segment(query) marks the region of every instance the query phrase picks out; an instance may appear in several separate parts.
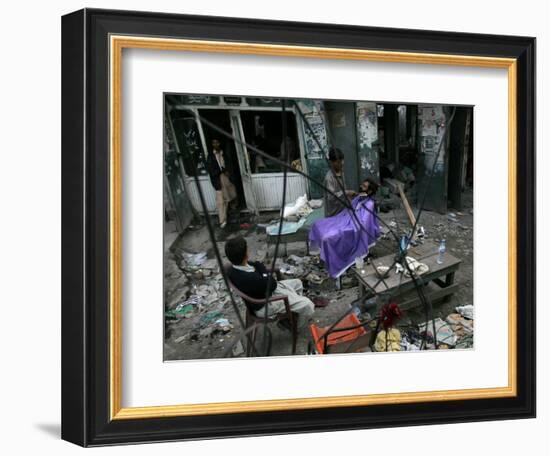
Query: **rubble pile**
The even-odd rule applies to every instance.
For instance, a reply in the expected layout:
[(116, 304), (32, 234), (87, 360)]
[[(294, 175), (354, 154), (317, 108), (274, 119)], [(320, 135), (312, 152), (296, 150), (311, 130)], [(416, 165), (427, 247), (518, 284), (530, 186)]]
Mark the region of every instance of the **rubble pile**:
[[(235, 357), (243, 353), (243, 343), (236, 343), (241, 331), (216, 259), (213, 256), (212, 244), (206, 229), (196, 230), (181, 238), (172, 250), (165, 253), (165, 359), (203, 359), (220, 358), (232, 345)], [(474, 347), (474, 322), (472, 282), (473, 254), (473, 213), (469, 208), (460, 212), (455, 210), (442, 214), (427, 210), (422, 213), (412, 245), (445, 239), (447, 243), (447, 251), (463, 261), (454, 280), (460, 285), (449, 300), (434, 302), (434, 313), (427, 323), (423, 306), (407, 309), (406, 314), (396, 325), (401, 337), (399, 341), (388, 338), (391, 343), (381, 345), (400, 351), (412, 351), (435, 348), (436, 338), (439, 349), (465, 349)], [(316, 303), (314, 323), (322, 327), (328, 326), (338, 319), (358, 297), (357, 279), (351, 271), (343, 275), (340, 280), (330, 279), (317, 251), (307, 253), (302, 241), (287, 242), (278, 252), (276, 267), (284, 279), (296, 278), (302, 280), (305, 294)], [(376, 265), (375, 259), (397, 252), (397, 241), (410, 234), (411, 223), (398, 196), (391, 192), (389, 198), (379, 197), (380, 205), (390, 201), (392, 208), (379, 212), (380, 217), (399, 238), (394, 237), (385, 224), (381, 223), (383, 235), (371, 249), (372, 263)], [(252, 260), (260, 261), (271, 268), (275, 245), (266, 244), (266, 228), (279, 222), (278, 214), (267, 214), (253, 225), (242, 226), (240, 234), (246, 236)], [(273, 355), (289, 354), (289, 335), (273, 325), (274, 337)], [(298, 339), (298, 352), (307, 353), (308, 335), (307, 331)], [(295, 208), (296, 212), (285, 223), (298, 223), (301, 218), (300, 208)], [(373, 309), (370, 329), (375, 331), (378, 312)], [(221, 253), (227, 237), (224, 233), (217, 242)], [(371, 321), (371, 315), (363, 313), (359, 315), (361, 321)], [(243, 316), (245, 304), (235, 297)], [(314, 210), (315, 203), (310, 200), (309, 205)], [(325, 300), (325, 305), (316, 305), (321, 300)], [(467, 199), (466, 208), (471, 207)]]
[[(424, 338), (426, 339), (426, 349), (434, 349), (436, 339), (439, 349), (465, 349), (473, 347), (474, 322), (474, 312), (473, 305), (455, 307), (455, 313), (451, 313), (443, 320), (439, 317), (424, 323), (419, 324), (417, 328), (409, 327), (401, 330), (401, 334), (400, 351), (413, 351), (420, 350), (422, 346)], [(435, 325), (436, 338), (434, 338), (433, 329)]]
[(176, 335), (175, 342), (180, 343), (186, 340), (194, 341), (220, 334), (227, 334), (234, 328), (230, 318), (233, 312), (229, 305), (230, 298), (216, 260), (208, 258), (206, 252), (193, 253), (187, 252), (180, 252), (176, 254), (167, 254), (165, 258), (165, 316), (167, 323), (165, 337), (169, 337), (173, 331)]
[(302, 256), (291, 254), (278, 264), (278, 269), (285, 278), (298, 278), (302, 280), (306, 288), (326, 288), (332, 286), (332, 281), (326, 281), (329, 277), (318, 255), (314, 254), (310, 255)]

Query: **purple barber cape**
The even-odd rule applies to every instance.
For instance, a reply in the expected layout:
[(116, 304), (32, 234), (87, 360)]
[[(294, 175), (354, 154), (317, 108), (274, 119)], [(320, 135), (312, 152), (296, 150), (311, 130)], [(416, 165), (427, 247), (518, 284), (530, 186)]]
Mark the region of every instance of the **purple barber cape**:
[[(310, 246), (320, 247), (320, 257), (324, 262), (330, 276), (334, 278), (338, 277), (350, 267), (355, 262), (355, 258), (365, 256), (369, 250), (369, 246), (373, 245), (380, 235), (380, 229), (375, 210), (375, 204), (373, 198), (362, 196), (356, 196), (351, 203), (355, 213), (356, 219), (352, 214), (350, 209), (344, 209), (336, 215), (318, 220), (312, 225), (309, 235)], [(362, 225), (363, 229), (358, 226), (357, 221)]]

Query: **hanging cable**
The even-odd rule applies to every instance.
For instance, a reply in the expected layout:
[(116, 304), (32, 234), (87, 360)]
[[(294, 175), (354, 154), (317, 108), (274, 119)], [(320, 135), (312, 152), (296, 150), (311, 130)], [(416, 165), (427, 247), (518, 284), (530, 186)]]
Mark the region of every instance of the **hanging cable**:
[[(277, 237), (274, 252), (271, 270), (269, 272), (265, 296), (265, 303), (264, 320), (267, 324), (268, 315), (269, 299), (271, 292), (271, 285), (273, 280), (273, 276), (276, 272), (276, 264), (284, 220), (284, 210), (286, 203), (287, 181), (287, 174), (288, 170), (286, 166), (283, 171), (283, 185), (281, 209)], [(285, 99), (282, 99), (281, 121), (282, 125), (283, 149), (283, 158), (285, 163), (288, 163), (288, 154), (286, 137), (287, 133)], [(293, 320), (292, 310), (289, 318), (292, 324), (296, 324)], [(267, 334), (264, 330), (264, 344), (265, 346)]]
[[(286, 148), (286, 136), (283, 140), (284, 161), (279, 160), (253, 146), (249, 145), (245, 142), (237, 138), (201, 116), (196, 112), (186, 110), (191, 113), (198, 119), (223, 135), (235, 141), (241, 145), (255, 152), (262, 157), (282, 166), (284, 171), (284, 178), (283, 201), (281, 212), (281, 218), (275, 251), (272, 269), (273, 274), (278, 253), (278, 249), (282, 228), (282, 217), (286, 200), (286, 174), (289, 169), (303, 176), (337, 199), (340, 203), (350, 211), (358, 229), (365, 229), (358, 220), (347, 198), (341, 198), (324, 185), (305, 173), (291, 168), (288, 163), (288, 154)], [(402, 261), (406, 255), (406, 251), (411, 241), (424, 207), (424, 205), (431, 182), (435, 172), (435, 168), (442, 146), (456, 111), (456, 107), (448, 123), (442, 139), (440, 143), (428, 181), (422, 202), (417, 215), (415, 223), (411, 231), (411, 235), (407, 237), (405, 249), (399, 248), (399, 253), (395, 258), (390, 270), (394, 267), (397, 262)], [(195, 182), (197, 186), (202, 205), (205, 210), (208, 230), (213, 242), (216, 255), (227, 288), (230, 290), (215, 239), (213, 229), (207, 212), (203, 194), (198, 181), (198, 176), (195, 175)], [(405, 259), (404, 264), (410, 275), (420, 300), (424, 305), (427, 314), (428, 304), (431, 313), (433, 314), (433, 308), (425, 296), (422, 289), (423, 282), (421, 286), (418, 279)], [(320, 149), (323, 150), (317, 137), (296, 102), (294, 102), (301, 117), (312, 136)], [(365, 208), (372, 214), (387, 228), (389, 232), (399, 245), (399, 238), (390, 226), (378, 216), (375, 212)], [(358, 306), (352, 305), (326, 332), (327, 336), (342, 319)], [(230, 291), (231, 301), (242, 327), (244, 326), (233, 297)], [(383, 281), (384, 275), (382, 274), (373, 289), (375, 296), (381, 294), (375, 290), (379, 283)], [(342, 183), (336, 179), (343, 192), (345, 196), (345, 190)], [(282, 118), (286, 115), (285, 110), (285, 105), (283, 100)], [(327, 133), (331, 135), (330, 131), (327, 127)], [(435, 333), (435, 321), (434, 323), (434, 335)], [(266, 305), (266, 316), (267, 314), (267, 303)], [(282, 125), (285, 126), (284, 120)], [(366, 300), (365, 296), (362, 301)], [(328, 159), (325, 154), (326, 161)], [(428, 321), (426, 320), (426, 328)]]

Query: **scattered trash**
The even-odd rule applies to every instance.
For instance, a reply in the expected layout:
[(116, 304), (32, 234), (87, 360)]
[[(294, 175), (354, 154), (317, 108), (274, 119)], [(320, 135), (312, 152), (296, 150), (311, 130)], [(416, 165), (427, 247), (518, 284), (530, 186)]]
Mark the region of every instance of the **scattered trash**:
[(463, 338), (456, 344), (455, 349), (468, 349), (473, 347), (473, 334), (469, 335), (468, 335)]
[(420, 344), (415, 344), (409, 341), (407, 337), (403, 336), (402, 337), (400, 343), (401, 352), (402, 351), (419, 351), (420, 349)]
[(389, 266), (376, 266), (376, 270), (379, 275), (384, 276), (389, 272), (390, 268)]
[(468, 319), (457, 313), (447, 315), (445, 321), (450, 325), (457, 336), (459, 340), (466, 335), (473, 334), (474, 329), (473, 327), (474, 323), (472, 319)]
[(456, 214), (451, 212), (447, 214), (447, 219), (450, 221), (454, 222), (458, 222), (458, 220)]
[(472, 305), (466, 305), (464, 306), (459, 306), (455, 308), (456, 312), (468, 319), (473, 320), (474, 318), (474, 306)]
[(318, 285), (323, 283), (325, 279), (319, 275), (313, 272), (311, 272), (304, 278), (308, 281), (315, 284), (319, 284)]
[(208, 259), (202, 263), (201, 267), (204, 269), (214, 270), (218, 268), (218, 263), (217, 259)]
[(220, 318), (215, 321), (215, 328), (220, 330), (225, 333), (231, 331), (229, 330), (233, 329), (233, 325), (230, 323), (228, 319), (224, 318)]
[(245, 353), (243, 352), (245, 351), (241, 341), (239, 341), (233, 346), (232, 351), (233, 356), (239, 356)]
[(184, 317), (193, 310), (193, 306), (189, 305), (182, 307), (178, 309), (169, 310), (165, 312), (165, 316), (170, 319), (180, 319)]
[(165, 316), (172, 319), (180, 319), (185, 317), (196, 308), (200, 311), (203, 303), (202, 297), (197, 295), (193, 295), (185, 300), (177, 304), (174, 309), (169, 310), (165, 312)]
[(287, 257), (287, 261), (288, 261), (296, 265), (300, 265), (306, 263), (307, 261), (307, 259), (303, 257), (300, 257), (296, 255), (292, 254)]
[(199, 321), (199, 326), (203, 328), (211, 324), (217, 320), (218, 319), (223, 318), (223, 314), (219, 311), (212, 311), (202, 315)]
[(207, 253), (205, 252), (201, 252), (196, 254), (188, 253), (184, 252), (183, 255), (184, 261), (185, 259), (186, 266), (193, 268), (197, 268), (199, 267), (206, 261), (207, 257)]
[(426, 332), (427, 335), (433, 338), (433, 327), (435, 322), (436, 340), (440, 343), (444, 343), (450, 346), (455, 346), (457, 342), (457, 337), (450, 325), (439, 318), (439, 317), (435, 319), (428, 322), (427, 325), (424, 323), (419, 325), (420, 332), (422, 333)]
[(418, 261), (414, 257), (407, 256), (405, 259), (408, 265), (408, 268), (399, 263), (396, 263), (395, 268), (396, 273), (402, 273), (404, 272), (406, 276), (410, 276), (412, 272), (415, 276), (419, 276), (429, 271), (429, 267), (425, 264)]
[(280, 272), (286, 275), (301, 277), (304, 273), (304, 269), (297, 266), (295, 266), (284, 263), (280, 268)]

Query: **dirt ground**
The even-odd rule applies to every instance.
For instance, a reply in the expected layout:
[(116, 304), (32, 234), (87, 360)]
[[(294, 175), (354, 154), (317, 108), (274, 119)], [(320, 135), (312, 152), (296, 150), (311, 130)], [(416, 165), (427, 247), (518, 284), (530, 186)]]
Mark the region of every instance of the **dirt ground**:
[[(242, 331), (222, 277), (219, 273), (212, 243), (205, 225), (192, 226), (184, 233), (176, 237), (172, 225), (167, 224), (167, 238), (176, 240), (165, 251), (165, 326), (164, 361), (220, 358), (226, 356), (243, 356), (243, 343), (235, 343)], [(424, 241), (439, 244), (441, 239), (446, 239), (447, 252), (462, 260), (454, 282), (459, 284), (458, 290), (448, 301), (433, 302), (433, 317), (444, 319), (455, 312), (455, 307), (473, 304), (473, 224), (472, 191), (468, 190), (463, 195), (464, 206), (461, 212), (453, 211), (443, 214), (427, 211), (422, 212), (418, 225), (423, 226), (426, 234)], [(315, 310), (312, 321), (320, 327), (329, 326), (350, 308), (351, 303), (358, 298), (357, 280), (349, 272), (343, 277), (339, 290), (334, 279), (327, 277), (315, 251), (307, 258), (305, 242), (287, 244), (286, 255), (278, 260), (278, 265), (293, 264), (293, 255), (307, 260), (303, 276), (311, 270), (324, 279), (320, 285), (307, 281), (310, 294), (328, 299), (329, 305)], [(224, 245), (228, 238), (241, 234), (246, 238), (252, 258), (271, 264), (273, 252), (268, 250), (266, 243), (265, 223), (276, 218), (276, 213), (263, 214), (253, 223), (242, 213), (224, 230), (216, 229), (217, 244), (225, 262)], [(392, 210), (380, 213), (380, 218), (390, 225), (395, 232), (405, 234), (411, 225), (402, 206), (397, 202)], [(289, 332), (271, 323), (272, 345), (271, 356), (291, 355), (291, 338)], [(413, 329), (418, 333), (418, 325), (426, 321), (423, 306), (405, 312), (397, 326), (403, 332)], [(384, 235), (371, 250), (372, 260), (396, 252), (396, 243), (390, 235)], [(298, 337), (297, 354), (306, 354), (311, 340), (309, 328), (303, 328)], [(456, 348), (470, 348), (473, 343), (473, 334), (469, 334), (468, 341)], [(244, 305), (237, 297), (237, 305), (244, 319)]]

